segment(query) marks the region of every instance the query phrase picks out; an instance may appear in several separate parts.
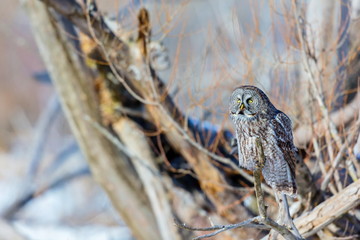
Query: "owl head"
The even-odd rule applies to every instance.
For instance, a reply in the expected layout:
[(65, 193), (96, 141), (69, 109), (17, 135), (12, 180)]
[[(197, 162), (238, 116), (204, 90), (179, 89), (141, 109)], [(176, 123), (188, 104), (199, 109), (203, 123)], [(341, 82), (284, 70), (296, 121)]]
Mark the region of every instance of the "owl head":
[(257, 118), (259, 113), (263, 113), (267, 114), (272, 111), (275, 111), (276, 109), (262, 90), (254, 86), (240, 86), (234, 90), (232, 94), (230, 99), (229, 110), (230, 116), (233, 121), (242, 120), (251, 120)]

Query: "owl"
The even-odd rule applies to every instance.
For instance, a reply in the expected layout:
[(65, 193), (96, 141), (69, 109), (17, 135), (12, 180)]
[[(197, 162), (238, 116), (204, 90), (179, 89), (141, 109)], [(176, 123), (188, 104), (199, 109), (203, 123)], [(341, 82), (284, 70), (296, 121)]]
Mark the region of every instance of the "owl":
[(235, 125), (239, 160), (239, 165), (254, 172), (258, 154), (255, 142), (258, 137), (260, 139), (265, 157), (265, 164), (262, 170), (262, 174), (267, 184), (271, 186), (276, 191), (291, 196), (296, 196), (295, 167), (296, 160), (295, 156), (296, 148), (294, 145), (292, 132), (291, 121), (288, 116), (276, 108), (270, 101), (264, 92), (255, 86), (241, 86), (234, 90), (231, 96), (229, 107), (229, 111), (230, 117)]

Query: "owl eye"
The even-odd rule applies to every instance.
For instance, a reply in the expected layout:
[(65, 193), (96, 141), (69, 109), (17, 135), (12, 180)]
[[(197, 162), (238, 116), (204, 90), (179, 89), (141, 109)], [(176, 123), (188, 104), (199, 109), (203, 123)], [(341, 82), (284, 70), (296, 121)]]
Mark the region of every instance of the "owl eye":
[(247, 101), (248, 104), (253, 103), (253, 99), (251, 98), (250, 97)]
[(238, 98), (237, 103), (241, 103), (241, 100), (239, 99)]

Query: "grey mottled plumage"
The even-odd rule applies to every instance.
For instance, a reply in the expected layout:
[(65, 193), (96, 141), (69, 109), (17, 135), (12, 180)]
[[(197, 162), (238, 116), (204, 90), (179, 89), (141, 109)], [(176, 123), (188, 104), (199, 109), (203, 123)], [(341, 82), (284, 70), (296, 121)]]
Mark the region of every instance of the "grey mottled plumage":
[(235, 125), (238, 144), (239, 162), (240, 166), (252, 171), (254, 170), (257, 157), (257, 152), (255, 140), (258, 136), (261, 140), (265, 157), (265, 165), (262, 172), (266, 182), (277, 191), (292, 196), (296, 194), (295, 171), (295, 153), (296, 149), (293, 143), (293, 138), (292, 134), (291, 121), (287, 115), (275, 108), (263, 91), (253, 86), (242, 86), (234, 90), (231, 96), (229, 108), (230, 112), (230, 116)]

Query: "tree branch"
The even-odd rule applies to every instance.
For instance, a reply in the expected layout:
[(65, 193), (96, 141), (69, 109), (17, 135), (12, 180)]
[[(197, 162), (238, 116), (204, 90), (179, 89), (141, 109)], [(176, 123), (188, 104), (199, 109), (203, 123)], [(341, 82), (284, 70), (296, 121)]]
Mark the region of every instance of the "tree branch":
[(347, 212), (351, 209), (357, 207), (360, 203), (360, 180), (358, 180), (351, 184), (337, 194), (328, 199), (309, 212), (304, 214), (298, 218), (294, 221), (300, 232), (304, 237), (308, 237), (316, 233), (334, 221), (342, 215)]
[(261, 217), (258, 216), (239, 223), (234, 224), (222, 225), (215, 225), (211, 227), (200, 228), (194, 227), (189, 226), (184, 223), (180, 223), (176, 220), (175, 219), (175, 224), (177, 227), (191, 231), (214, 231), (214, 232), (193, 238), (193, 240), (203, 239), (207, 238), (212, 237), (222, 232), (229, 230), (240, 228), (249, 228), (249, 227), (261, 229), (270, 229), (270, 227), (263, 225), (257, 223), (259, 222)]
[[(144, 134), (134, 122), (127, 118), (123, 117), (113, 125), (115, 131), (124, 143), (127, 150), (133, 153), (131, 157), (133, 159), (133, 163), (144, 185), (144, 187), (149, 199), (157, 221), (157, 223), (162, 239), (170, 239), (179, 240), (181, 237), (172, 223), (173, 216), (168, 194), (162, 182), (161, 175), (155, 164), (155, 159)], [(151, 166), (150, 170), (147, 166)], [(146, 162), (146, 165), (142, 164)]]

